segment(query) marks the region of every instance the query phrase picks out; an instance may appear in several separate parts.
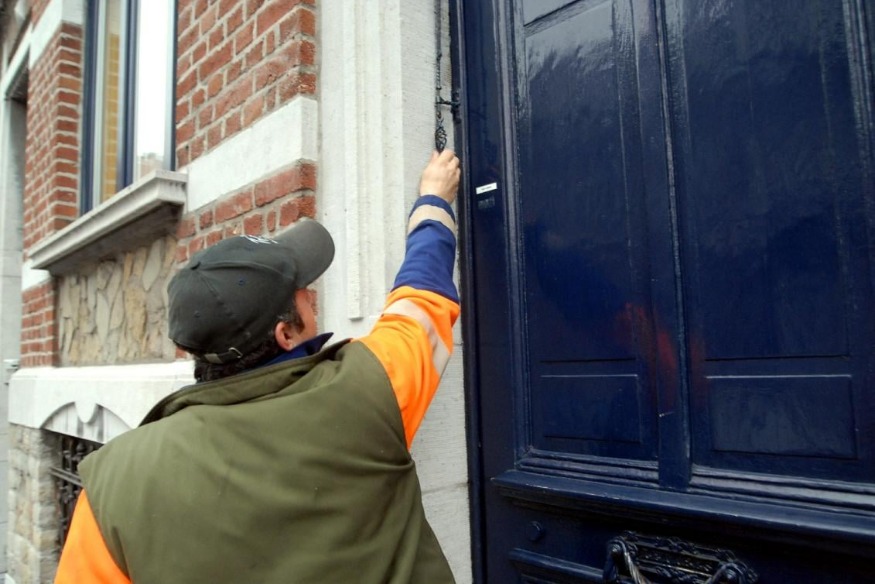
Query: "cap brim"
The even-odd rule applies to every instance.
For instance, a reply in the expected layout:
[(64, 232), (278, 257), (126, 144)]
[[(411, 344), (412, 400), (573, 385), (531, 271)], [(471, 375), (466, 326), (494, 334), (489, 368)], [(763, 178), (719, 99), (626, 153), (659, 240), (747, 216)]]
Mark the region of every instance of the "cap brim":
[(306, 287), (323, 274), (333, 261), (335, 250), (333, 239), (327, 229), (314, 220), (304, 218), (282, 233), (274, 237), (277, 242), (288, 249), (295, 261), (296, 267), (296, 284), (298, 288)]

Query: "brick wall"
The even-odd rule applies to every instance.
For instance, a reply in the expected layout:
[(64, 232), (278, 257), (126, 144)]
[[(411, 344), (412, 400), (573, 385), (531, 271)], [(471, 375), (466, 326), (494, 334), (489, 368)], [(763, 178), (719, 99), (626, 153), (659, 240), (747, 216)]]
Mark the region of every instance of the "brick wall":
[[(72, 222), (78, 216), (78, 188), (79, 128), (82, 75), (82, 28), (68, 23), (61, 27), (30, 71), (27, 116), (27, 137), (25, 149), (25, 168), (23, 222), (23, 246), (25, 257), (32, 246)], [(21, 363), (25, 367), (51, 365), (55, 363), (57, 347), (54, 296), (54, 284), (50, 282), (27, 290), (23, 293)]]
[(314, 0), (178, 0), (178, 20), (176, 134), (178, 168), (183, 167), (299, 94), (316, 94), (315, 51), (316, 13)]
[(43, 284), (32, 287), (23, 292), (22, 321), (22, 338), (20, 363), (22, 367), (54, 366), (57, 356), (56, 313), (54, 281), (50, 281)]
[(24, 194), (23, 245), (26, 254), (33, 245), (72, 222), (78, 215), (79, 122), (82, 81), (82, 31), (79, 26), (64, 24), (30, 72), (27, 117), (27, 133)]
[(259, 235), (270, 234), (293, 223), (302, 217), (315, 217), (316, 167), (305, 161), (290, 166), (268, 177), (230, 193), (184, 218), (180, 223), (177, 233), (178, 243), (176, 260), (181, 263), (187, 261), (192, 254), (227, 237), (240, 234)]

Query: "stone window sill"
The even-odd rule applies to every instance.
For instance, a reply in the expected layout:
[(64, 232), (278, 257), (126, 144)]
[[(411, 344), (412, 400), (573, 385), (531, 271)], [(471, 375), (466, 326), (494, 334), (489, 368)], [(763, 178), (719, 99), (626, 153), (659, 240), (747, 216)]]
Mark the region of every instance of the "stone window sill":
[(157, 170), (121, 191), (104, 203), (96, 207), (63, 229), (35, 245), (28, 253), (34, 268), (47, 270), (55, 275), (73, 272), (85, 264), (151, 243), (158, 236), (174, 231), (181, 211), (186, 201), (187, 174), (164, 170)]

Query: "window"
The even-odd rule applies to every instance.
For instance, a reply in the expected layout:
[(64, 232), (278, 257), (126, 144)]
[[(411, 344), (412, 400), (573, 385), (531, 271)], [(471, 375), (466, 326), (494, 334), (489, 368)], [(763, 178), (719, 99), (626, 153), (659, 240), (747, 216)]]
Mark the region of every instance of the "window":
[(115, 193), (156, 169), (171, 169), (173, 161), (172, 134), (173, 71), (175, 0), (96, 0), (87, 4), (85, 54), (85, 78), (81, 168), (82, 176), (81, 212), (85, 212), (112, 197)]

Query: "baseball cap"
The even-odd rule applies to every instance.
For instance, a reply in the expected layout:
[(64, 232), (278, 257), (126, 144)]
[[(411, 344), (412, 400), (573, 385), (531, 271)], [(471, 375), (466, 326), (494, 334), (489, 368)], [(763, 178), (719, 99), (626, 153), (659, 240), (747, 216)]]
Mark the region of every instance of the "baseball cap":
[(169, 302), (169, 336), (174, 342), (210, 363), (229, 363), (237, 360), (263, 342), (271, 329), (289, 309), (295, 292), (309, 285), (325, 271), (333, 260), (335, 249), (333, 240), (327, 230), (315, 220), (303, 219), (274, 239), (257, 236), (237, 236), (223, 240), (193, 256), (187, 265), (172, 278), (168, 286)]

